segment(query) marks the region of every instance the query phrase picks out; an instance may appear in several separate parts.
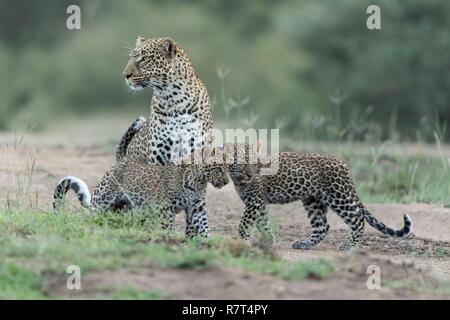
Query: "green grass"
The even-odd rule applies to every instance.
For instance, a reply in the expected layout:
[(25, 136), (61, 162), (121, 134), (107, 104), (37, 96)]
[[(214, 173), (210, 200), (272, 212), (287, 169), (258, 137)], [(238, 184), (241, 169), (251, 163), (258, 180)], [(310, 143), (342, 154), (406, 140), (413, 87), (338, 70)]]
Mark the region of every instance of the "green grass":
[(433, 247), (432, 250), (423, 255), (427, 256), (425, 257), (436, 258), (443, 258), (450, 257), (450, 251), (446, 248), (442, 246), (435, 246), (437, 247)]
[(450, 282), (446, 281), (443, 281), (437, 285), (438, 284), (434, 284), (418, 279), (407, 279), (405, 280), (397, 280), (383, 281), (382, 286), (393, 289), (405, 290), (409, 290), (414, 292), (426, 294), (433, 294), (446, 296), (450, 295)]
[[(191, 269), (201, 271), (220, 266), (245, 270), (249, 272), (256, 272), (286, 279), (301, 280), (307, 277), (324, 277), (333, 271), (328, 262), (307, 260), (295, 263), (283, 261), (267, 250), (251, 246), (242, 241), (218, 237), (185, 241), (180, 234), (167, 235), (141, 222), (140, 217), (134, 220), (128, 216), (111, 215), (96, 216), (85, 213), (62, 213), (56, 214), (37, 211), (32, 212), (0, 210), (0, 295), (0, 299), (58, 298), (48, 293), (45, 284), (46, 275), (60, 275), (64, 280), (69, 276), (66, 271), (68, 265), (79, 265), (83, 276), (92, 271), (115, 270), (131, 268), (156, 268)], [(162, 292), (142, 291), (125, 285), (122, 289), (104, 293), (104, 298), (134, 298), (155, 299), (169, 297)]]
[(415, 156), (408, 157), (383, 155), (381, 158), (374, 161), (369, 156), (347, 156), (349, 164), (353, 173), (357, 189), (363, 199), (372, 202), (401, 202), (405, 203), (414, 202), (421, 202), (441, 204), (445, 206), (450, 206), (450, 170), (442, 166), (441, 160), (437, 157)]
[(21, 267), (16, 264), (9, 262), (5, 263), (3, 262), (0, 266), (0, 298), (3, 299), (7, 298), (10, 299), (39, 299), (44, 297), (41, 291), (42, 287), (42, 280), (37, 274), (23, 267)]
[(282, 146), (282, 150), (293, 150), (298, 152), (315, 153), (324, 153), (333, 155), (346, 161), (352, 173), (357, 192), (363, 202), (386, 203), (411, 203), (415, 202), (432, 203), (450, 207), (450, 162), (443, 153), (439, 141), (434, 145), (423, 144), (419, 145), (412, 145), (392, 144), (388, 142), (381, 144), (373, 144), (367, 143), (355, 144), (350, 142), (332, 143), (316, 142), (312, 141), (299, 143), (290, 139)]
[(162, 293), (160, 290), (149, 290), (151, 291), (142, 290), (131, 287), (127, 287), (122, 289), (114, 291), (114, 292), (104, 297), (109, 299), (126, 300), (154, 300), (169, 299), (173, 296)]

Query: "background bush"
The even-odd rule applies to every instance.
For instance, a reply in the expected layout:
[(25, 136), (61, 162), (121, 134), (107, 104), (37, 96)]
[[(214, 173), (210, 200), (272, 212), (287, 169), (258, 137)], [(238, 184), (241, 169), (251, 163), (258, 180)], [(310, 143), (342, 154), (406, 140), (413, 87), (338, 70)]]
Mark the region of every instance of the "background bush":
[[(26, 118), (33, 118), (39, 128), (45, 128), (46, 123), (56, 117), (62, 118), (72, 115), (90, 116), (94, 113), (141, 112), (149, 104), (148, 95), (132, 95), (125, 86), (121, 74), (130, 48), (139, 34), (146, 37), (171, 36), (187, 50), (199, 75), (206, 83), (215, 104), (215, 121), (246, 120), (241, 124), (262, 127), (282, 127), (285, 134), (306, 139), (337, 139), (341, 138), (381, 140), (386, 138), (404, 140), (432, 140), (437, 126), (445, 135), (445, 124), (450, 121), (449, 91), (450, 73), (450, 2), (435, 0), (382, 1), (322, 0), (247, 1), (231, 0), (208, 1), (196, 0), (185, 1), (103, 0), (89, 1), (23, 0), (15, 2), (0, 0), (0, 100), (0, 129), (12, 129)], [(82, 29), (77, 31), (66, 30), (66, 6), (79, 3), (82, 11)], [(379, 4), (382, 10), (382, 30), (371, 31), (366, 28), (366, 9), (369, 4)]]

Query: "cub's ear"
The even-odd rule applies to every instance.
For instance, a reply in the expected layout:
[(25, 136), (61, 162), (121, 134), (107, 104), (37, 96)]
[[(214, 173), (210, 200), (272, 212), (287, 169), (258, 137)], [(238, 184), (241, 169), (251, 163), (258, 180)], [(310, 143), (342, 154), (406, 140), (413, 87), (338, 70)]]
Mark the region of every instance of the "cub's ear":
[(231, 164), (234, 162), (235, 150), (236, 145), (233, 143), (226, 143), (224, 146), (223, 151), (223, 155), (225, 163), (230, 164)]
[(260, 156), (261, 154), (262, 149), (263, 145), (263, 141), (262, 140), (258, 140), (257, 143), (257, 147), (256, 152), (257, 150), (257, 155)]
[(162, 46), (163, 50), (166, 55), (167, 58), (174, 58), (174, 57), (176, 53), (177, 47), (175, 43), (172, 39), (168, 38), (166, 38), (163, 42)]
[(235, 150), (235, 144), (229, 143), (228, 143), (224, 145), (224, 150), (226, 153), (230, 153), (233, 154)]
[(202, 158), (204, 164), (210, 164), (214, 163), (214, 149), (212, 146), (208, 145), (208, 146), (203, 147)]
[(145, 37), (144, 39), (143, 37), (139, 35), (136, 41), (135, 46), (138, 47), (145, 41)]

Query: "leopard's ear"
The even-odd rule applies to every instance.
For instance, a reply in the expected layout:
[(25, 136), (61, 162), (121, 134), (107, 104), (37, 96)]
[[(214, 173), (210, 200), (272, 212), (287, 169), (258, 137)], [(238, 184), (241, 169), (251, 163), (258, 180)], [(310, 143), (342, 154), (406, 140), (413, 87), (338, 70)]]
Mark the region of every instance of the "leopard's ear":
[(136, 48), (140, 46), (145, 40), (145, 38), (143, 38), (143, 37), (139, 35), (137, 39), (135, 44)]
[(177, 49), (176, 43), (171, 39), (169, 38), (165, 38), (167, 39), (164, 39), (162, 46), (163, 51), (165, 54), (167, 58), (174, 58), (176, 53)]

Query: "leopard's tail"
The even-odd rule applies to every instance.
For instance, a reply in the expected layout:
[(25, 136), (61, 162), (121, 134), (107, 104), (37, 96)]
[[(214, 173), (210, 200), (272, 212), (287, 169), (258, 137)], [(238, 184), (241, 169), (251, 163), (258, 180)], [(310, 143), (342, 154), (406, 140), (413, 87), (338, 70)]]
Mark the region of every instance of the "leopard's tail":
[(145, 122), (146, 121), (144, 117), (138, 117), (130, 126), (123, 135), (120, 140), (116, 148), (116, 159), (118, 162), (120, 161), (126, 156), (129, 144), (131, 143), (131, 141), (139, 130), (141, 130)]
[(84, 181), (76, 177), (68, 176), (60, 180), (55, 189), (53, 199), (53, 207), (55, 211), (58, 210), (67, 192), (71, 189), (76, 193), (79, 200), (82, 206), (86, 208), (90, 208), (91, 196), (88, 187)]
[(411, 233), (412, 229), (412, 221), (408, 214), (405, 214), (403, 218), (404, 222), (404, 225), (402, 229), (397, 230), (387, 227), (384, 223), (380, 221), (372, 214), (366, 209), (363, 206), (362, 208), (365, 220), (374, 228), (382, 233), (393, 237), (400, 238), (404, 237)]

